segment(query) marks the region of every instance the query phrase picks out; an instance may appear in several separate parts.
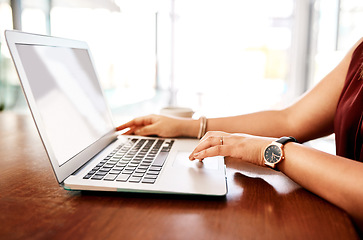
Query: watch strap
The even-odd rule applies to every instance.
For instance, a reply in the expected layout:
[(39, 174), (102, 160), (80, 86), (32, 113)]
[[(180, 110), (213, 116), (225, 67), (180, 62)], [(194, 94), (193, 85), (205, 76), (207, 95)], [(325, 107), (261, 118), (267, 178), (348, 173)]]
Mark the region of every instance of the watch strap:
[(289, 142), (298, 142), (295, 138), (290, 136), (291, 137), (282, 137), (275, 141), (276, 142), (277, 142), (283, 145)]

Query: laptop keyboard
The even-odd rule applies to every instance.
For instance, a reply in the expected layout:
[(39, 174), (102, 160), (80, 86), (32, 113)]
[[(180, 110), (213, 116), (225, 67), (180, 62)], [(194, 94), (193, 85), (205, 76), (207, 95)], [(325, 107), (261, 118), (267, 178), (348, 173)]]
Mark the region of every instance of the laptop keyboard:
[(143, 183), (154, 184), (160, 172), (172, 146), (175, 140), (151, 139), (147, 139), (129, 138), (126, 143), (117, 147), (105, 158), (83, 177), (85, 179), (99, 180), (124, 182)]

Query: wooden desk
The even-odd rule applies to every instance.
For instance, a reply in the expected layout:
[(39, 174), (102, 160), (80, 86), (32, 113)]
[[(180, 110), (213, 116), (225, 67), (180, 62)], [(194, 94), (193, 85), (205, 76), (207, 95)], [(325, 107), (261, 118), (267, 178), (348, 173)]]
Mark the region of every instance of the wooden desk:
[(300, 187), (283, 175), (272, 170), (239, 163), (227, 162), (228, 187), (229, 192), (226, 198), (218, 199), (197, 197), (91, 192), (69, 192), (60, 187), (57, 183), (34, 125), (30, 116), (21, 116), (8, 112), (0, 114), (0, 239), (358, 239), (357, 234), (351, 221), (345, 212)]

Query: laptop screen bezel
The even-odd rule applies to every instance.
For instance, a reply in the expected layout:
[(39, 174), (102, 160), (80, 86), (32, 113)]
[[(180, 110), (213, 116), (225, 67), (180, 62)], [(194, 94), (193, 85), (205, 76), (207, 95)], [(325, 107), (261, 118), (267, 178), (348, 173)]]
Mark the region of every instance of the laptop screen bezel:
[[(7, 30), (5, 33), (6, 40), (20, 81), (23, 92), (39, 134), (46, 151), (54, 172), (57, 179), (58, 183), (62, 183), (65, 179), (88, 161), (113, 141), (117, 138), (117, 136), (113, 122), (111, 112), (109, 108), (107, 110), (108, 117), (112, 124), (113, 128), (96, 141), (60, 166), (52, 149), (51, 144), (47, 136), (45, 128), (40, 114), (24, 68), (23, 67), (17, 48), (17, 44), (35, 45), (57, 47), (63, 47), (87, 50), (92, 65), (95, 66), (88, 44), (82, 41), (68, 39), (55, 37), (22, 32), (18, 31)], [(102, 89), (100, 84), (98, 80), (98, 87)]]

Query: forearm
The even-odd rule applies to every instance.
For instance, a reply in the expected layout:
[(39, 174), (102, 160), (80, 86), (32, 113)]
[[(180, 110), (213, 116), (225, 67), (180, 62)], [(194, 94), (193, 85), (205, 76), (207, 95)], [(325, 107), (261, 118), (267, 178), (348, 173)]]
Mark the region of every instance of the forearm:
[(363, 164), (359, 162), (344, 158), (332, 155), (298, 144), (289, 143), (285, 145), (285, 159), (277, 166), (281, 171), (303, 187), (343, 209), (353, 218), (360, 228), (363, 228), (363, 206), (362, 202), (363, 196)]
[[(236, 116), (227, 117), (219, 118), (209, 118), (207, 121), (207, 126), (206, 131), (222, 131), (232, 133), (245, 133), (253, 135), (265, 136), (274, 137), (279, 137), (285, 135), (292, 135), (284, 118), (285, 114), (283, 111), (263, 111), (254, 113)], [(180, 135), (190, 137), (197, 137), (200, 127), (200, 120), (185, 119), (180, 122)]]
[(244, 133), (254, 135), (272, 137), (278, 137), (288, 135), (292, 135), (289, 125), (286, 119), (287, 117), (285, 112), (281, 110), (282, 111), (263, 111), (254, 113), (231, 117), (220, 118), (216, 118), (208, 119), (207, 131), (223, 131), (231, 133)]
[[(304, 142), (316, 138), (328, 135), (331, 133), (332, 129), (330, 122), (330, 118), (327, 117), (328, 120), (324, 120), (315, 115), (310, 118), (296, 117), (293, 111), (298, 112), (300, 108), (286, 108), (282, 110), (277, 110), (263, 111), (236, 116), (217, 118), (208, 118), (206, 132), (211, 131), (221, 131), (231, 133), (243, 133), (252, 135), (270, 137), (293, 136), (300, 142)], [(197, 137), (200, 126), (200, 120), (186, 120), (180, 125), (183, 132), (182, 136)], [(331, 115), (327, 114), (325, 115), (329, 116)], [(326, 125), (325, 127), (321, 125)]]

